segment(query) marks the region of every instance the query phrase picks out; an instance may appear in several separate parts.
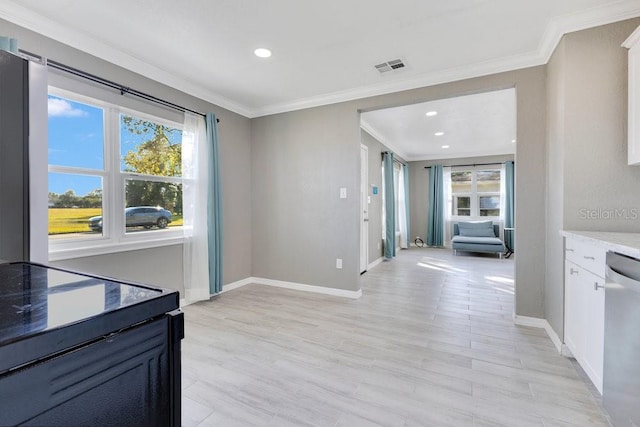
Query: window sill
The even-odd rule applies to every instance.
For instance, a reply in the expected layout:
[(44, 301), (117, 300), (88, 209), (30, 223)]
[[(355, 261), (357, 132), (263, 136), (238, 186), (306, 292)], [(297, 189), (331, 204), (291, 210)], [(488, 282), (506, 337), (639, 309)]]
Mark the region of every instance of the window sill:
[(182, 244), (185, 238), (181, 235), (180, 236), (166, 237), (161, 239), (127, 240), (116, 243), (86, 244), (79, 244), (69, 248), (53, 248), (49, 245), (49, 261), (55, 261), (95, 256), (116, 253), (148, 249), (152, 248)]

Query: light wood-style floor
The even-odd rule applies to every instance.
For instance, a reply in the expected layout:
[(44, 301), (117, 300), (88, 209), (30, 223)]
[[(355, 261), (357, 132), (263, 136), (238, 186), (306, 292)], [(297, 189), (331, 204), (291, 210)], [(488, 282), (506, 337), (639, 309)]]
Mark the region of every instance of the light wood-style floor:
[(608, 425), (608, 421), (582, 375), (570, 360), (559, 355), (544, 330), (513, 325), (513, 261), (473, 255), (452, 256), (451, 251), (414, 248), (400, 252), (394, 261), (385, 262), (360, 277), (363, 297), (353, 300), (251, 284), (223, 294), (210, 301), (185, 307), (186, 337), (183, 343), (183, 426), (485, 426), (529, 426)]

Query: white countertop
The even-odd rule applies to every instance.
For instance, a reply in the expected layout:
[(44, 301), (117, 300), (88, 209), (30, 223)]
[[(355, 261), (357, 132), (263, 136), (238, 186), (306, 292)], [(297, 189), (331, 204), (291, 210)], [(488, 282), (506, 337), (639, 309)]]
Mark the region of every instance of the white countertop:
[(613, 251), (636, 258), (640, 258), (640, 233), (608, 232), (582, 231), (562, 230), (560, 235), (567, 237), (597, 245), (611, 251)]

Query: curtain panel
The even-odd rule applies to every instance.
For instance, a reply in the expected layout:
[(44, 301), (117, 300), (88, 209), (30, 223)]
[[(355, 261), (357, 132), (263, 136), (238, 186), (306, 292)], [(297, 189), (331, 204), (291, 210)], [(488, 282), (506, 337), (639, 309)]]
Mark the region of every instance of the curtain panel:
[(427, 241), (428, 246), (442, 247), (444, 243), (443, 239), (444, 235), (444, 190), (443, 165), (433, 165), (429, 170), (429, 197), (428, 218)]
[(208, 239), (210, 290), (212, 294), (218, 293), (222, 291), (223, 265), (223, 238), (222, 215), (222, 198), (220, 180), (219, 148), (216, 116), (212, 113), (207, 113), (205, 118), (206, 122), (206, 131), (207, 143), (209, 147), (208, 163), (209, 177), (209, 188), (207, 200), (208, 210)]
[(384, 181), (384, 199), (385, 221), (385, 232), (384, 253), (384, 257), (389, 259), (395, 257), (396, 253), (395, 240), (395, 203), (393, 166), (394, 162), (393, 157), (393, 153), (383, 153)]
[(410, 218), (410, 200), (409, 193), (410, 189), (409, 182), (409, 167), (406, 163), (403, 167), (404, 182), (405, 192), (405, 199), (406, 221), (406, 233), (408, 242), (408, 246), (410, 246), (411, 239)]
[(406, 194), (406, 190), (404, 170), (404, 165), (400, 165), (398, 169), (397, 202), (397, 217), (399, 236), (399, 245), (401, 249), (408, 249), (408, 234), (407, 215)]
[[(515, 224), (514, 210), (515, 206), (514, 193), (514, 161), (507, 161), (505, 164), (505, 202), (504, 225), (505, 228), (514, 228)], [(504, 233), (505, 242), (509, 248), (515, 249), (514, 242), (515, 244), (514, 231)]]
[(184, 220), (183, 229), (183, 265), (184, 299), (189, 303), (208, 299), (210, 295), (209, 282), (208, 227), (207, 212), (207, 199), (209, 176), (208, 164), (209, 150), (205, 134), (205, 119), (201, 116), (186, 112), (182, 135), (182, 166), (183, 188), (183, 216)]
[(447, 167), (443, 167), (443, 195), (444, 235), (443, 247), (451, 247), (451, 242), (453, 229), (452, 220), (452, 209), (453, 201), (451, 175), (451, 167), (445, 166)]

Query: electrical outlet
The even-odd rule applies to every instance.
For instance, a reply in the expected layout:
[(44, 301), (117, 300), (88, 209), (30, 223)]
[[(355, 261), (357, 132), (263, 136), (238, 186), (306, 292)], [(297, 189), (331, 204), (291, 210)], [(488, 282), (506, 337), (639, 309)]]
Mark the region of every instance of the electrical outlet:
[(336, 268), (338, 269), (342, 269), (342, 259), (338, 258), (336, 260)]

